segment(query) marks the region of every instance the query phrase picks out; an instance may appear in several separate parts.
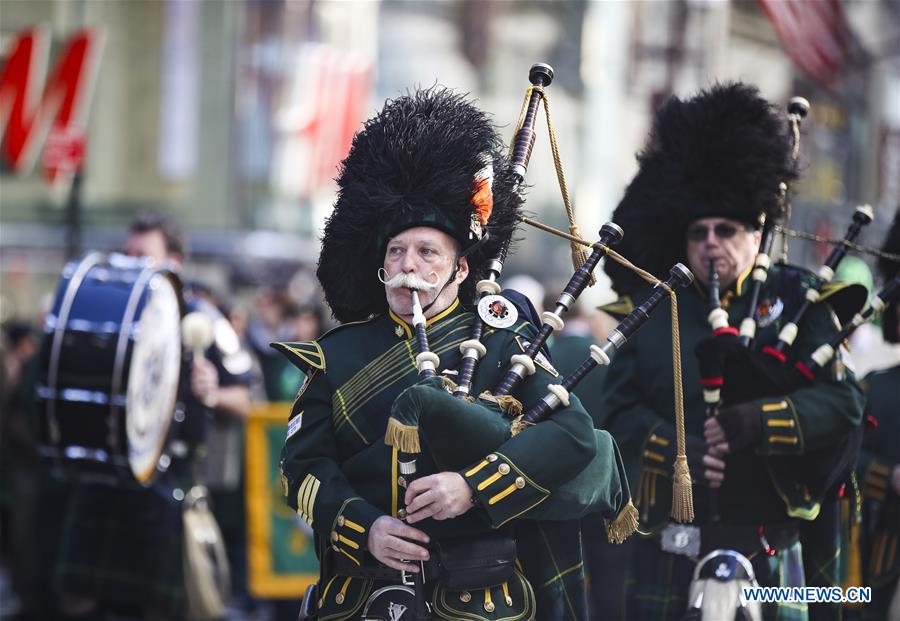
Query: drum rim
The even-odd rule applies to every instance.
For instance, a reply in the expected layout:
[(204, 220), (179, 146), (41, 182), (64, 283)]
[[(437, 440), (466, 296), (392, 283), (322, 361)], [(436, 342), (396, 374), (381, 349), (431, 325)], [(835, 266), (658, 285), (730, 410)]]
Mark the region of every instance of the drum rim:
[[(55, 396), (58, 389), (59, 360), (61, 353), (63, 340), (69, 320), (69, 316), (76, 296), (87, 274), (104, 259), (105, 255), (99, 252), (91, 252), (80, 260), (66, 287), (55, 323), (50, 355), (47, 381), (48, 387)], [(51, 444), (62, 450), (58, 419), (56, 415), (56, 396), (47, 402), (47, 418)]]
[[(138, 483), (144, 486), (150, 486), (153, 482), (163, 456), (166, 455), (176, 411), (179, 410), (181, 382), (179, 377), (178, 386), (174, 393), (170, 409), (172, 414), (168, 417), (165, 431), (161, 436), (163, 440), (159, 444), (154, 460), (151, 461), (152, 465), (140, 473), (134, 471), (130, 457), (126, 455), (127, 462), (132, 475)], [(182, 302), (182, 295), (180, 281), (174, 273), (169, 270), (157, 268), (153, 271), (153, 275), (159, 274), (172, 287), (179, 309), (179, 318), (183, 313)], [(181, 348), (180, 327), (180, 321), (178, 325), (179, 337), (179, 352)]]

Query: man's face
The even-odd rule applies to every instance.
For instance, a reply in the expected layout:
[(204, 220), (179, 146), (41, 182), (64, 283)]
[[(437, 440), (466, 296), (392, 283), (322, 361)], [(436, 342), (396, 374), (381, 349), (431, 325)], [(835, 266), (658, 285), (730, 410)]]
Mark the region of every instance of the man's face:
[[(428, 282), (437, 286), (426, 291), (419, 292), (419, 299), (423, 308), (437, 300), (425, 313), (426, 317), (431, 317), (447, 308), (457, 296), (459, 287), (468, 274), (468, 265), (465, 257), (459, 258), (459, 267), (453, 280), (444, 287), (454, 270), (458, 254), (456, 242), (448, 235), (439, 230), (427, 227), (413, 227), (402, 232), (388, 241), (383, 266), (388, 280), (401, 273), (412, 274)], [(394, 313), (405, 319), (412, 318), (412, 301), (410, 289), (403, 287), (385, 287), (388, 305)]]
[(158, 230), (153, 230), (144, 232), (130, 232), (125, 244), (125, 253), (130, 256), (151, 258), (155, 264), (160, 265), (170, 258), (166, 248), (165, 238), (162, 232)]
[(710, 267), (710, 260), (715, 259), (721, 288), (725, 289), (735, 282), (740, 275), (751, 267), (758, 252), (761, 236), (760, 232), (750, 229), (743, 223), (725, 218), (712, 217), (699, 219), (689, 224), (687, 231), (687, 257), (690, 268), (698, 280), (705, 285), (709, 285)]

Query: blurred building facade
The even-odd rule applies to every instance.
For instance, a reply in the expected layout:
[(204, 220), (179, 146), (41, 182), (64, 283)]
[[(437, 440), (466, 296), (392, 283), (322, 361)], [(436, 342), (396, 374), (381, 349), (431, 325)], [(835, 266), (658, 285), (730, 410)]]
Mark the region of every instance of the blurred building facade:
[[(38, 165), (17, 173), (5, 159), (0, 166), (0, 315), (34, 317), (44, 293), (52, 291), (67, 255), (84, 249), (114, 249), (124, 238), (124, 225), (137, 210), (151, 207), (170, 211), (189, 229), (194, 271), (219, 288), (248, 291), (259, 285), (291, 288), (300, 303), (315, 295), (314, 274), (319, 234), (334, 197), (333, 177), (358, 125), (387, 99), (415, 87), (438, 83), (473, 93), (511, 137), (532, 62), (549, 62), (557, 73), (549, 92), (562, 158), (583, 234), (591, 238), (615, 206), (636, 167), (634, 155), (642, 146), (653, 110), (670, 94), (688, 95), (716, 81), (738, 79), (757, 84), (765, 96), (782, 105), (796, 94), (811, 100), (812, 114), (804, 125), (802, 159), (806, 179), (796, 188), (794, 227), (831, 237), (841, 237), (854, 205), (865, 202), (876, 207), (877, 223), (884, 224), (900, 202), (900, 42), (898, 4), (889, 0), (846, 0), (839, 5), (862, 53), (850, 50), (836, 83), (823, 86), (789, 56), (765, 1), (679, 0), (664, 3), (584, 1), (542, 2), (241, 0), (196, 2), (189, 0), (4, 0), (0, 24), (0, 51), (4, 64), (18, 35), (28, 28), (44, 24), (52, 40), (47, 73), (51, 76), (65, 42), (82, 27), (103, 32), (104, 46), (87, 116), (84, 163), (77, 180), (48, 185)], [(525, 229), (507, 272), (527, 272), (547, 283), (567, 278), (571, 268), (565, 242)], [(529, 170), (528, 209), (543, 221), (563, 228), (565, 217), (547, 137), (540, 134)], [(822, 258), (820, 244), (791, 242), (791, 259), (811, 265)], [(861, 241), (877, 244), (884, 228), (875, 224)], [(613, 296), (600, 285), (586, 295), (596, 302)]]

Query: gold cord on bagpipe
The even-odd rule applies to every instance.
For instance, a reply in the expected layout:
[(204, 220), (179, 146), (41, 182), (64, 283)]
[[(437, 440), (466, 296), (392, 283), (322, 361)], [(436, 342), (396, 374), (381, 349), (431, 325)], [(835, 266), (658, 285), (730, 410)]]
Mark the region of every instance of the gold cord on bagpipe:
[[(676, 458), (674, 467), (672, 517), (679, 522), (691, 522), (694, 518), (694, 513), (690, 473), (687, 461), (684, 421), (684, 406), (682, 376), (680, 339), (677, 298), (674, 289), (645, 270), (636, 266), (616, 251), (607, 247), (606, 255), (633, 272), (649, 283), (664, 289), (671, 299), (672, 351), (674, 392), (676, 427)], [(521, 215), (519, 220), (543, 231), (567, 239), (574, 244), (586, 247), (594, 247), (592, 243)]]
[[(568, 220), (570, 234), (576, 238), (581, 238), (581, 233), (576, 221), (574, 210), (571, 202), (558, 144), (557, 136), (553, 125), (549, 99), (545, 89), (540, 86), (531, 86), (526, 92), (522, 108), (516, 126), (517, 132), (524, 120), (529, 100), (533, 92), (538, 91), (542, 102), (543, 100), (554, 164), (562, 197)], [(572, 240), (571, 251), (573, 268), (577, 270), (587, 261), (587, 255), (582, 246)], [(596, 284), (596, 277), (591, 273), (588, 287)]]

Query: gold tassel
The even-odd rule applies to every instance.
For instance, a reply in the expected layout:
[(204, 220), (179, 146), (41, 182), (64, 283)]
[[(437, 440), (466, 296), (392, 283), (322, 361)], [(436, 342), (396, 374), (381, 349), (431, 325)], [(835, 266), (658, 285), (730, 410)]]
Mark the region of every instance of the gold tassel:
[[(572, 261), (573, 266), (576, 271), (582, 267), (586, 263), (588, 256), (586, 248), (577, 242), (570, 241)], [(570, 222), (570, 234), (581, 239), (581, 233), (577, 224)], [(592, 272), (587, 286), (593, 286), (597, 281), (595, 276)]]
[(510, 432), (512, 437), (514, 437), (522, 431), (528, 427), (533, 425), (526, 423), (522, 421), (522, 415), (518, 415), (514, 420), (511, 426)]
[(694, 512), (692, 496), (692, 483), (686, 456), (684, 455), (677, 455), (674, 467), (672, 516), (675, 521), (682, 523), (689, 523), (693, 521), (694, 517)]
[(607, 521), (606, 526), (608, 540), (610, 543), (621, 544), (632, 534), (637, 530), (639, 523), (638, 511), (629, 498), (629, 500), (612, 522)]
[(495, 396), (486, 390), (478, 397), (497, 404), (506, 418), (514, 418), (520, 416), (523, 410), (521, 402), (511, 395)]
[(392, 447), (397, 448), (399, 452), (410, 454), (417, 454), (421, 452), (418, 430), (418, 426), (406, 425), (393, 418), (389, 418), (385, 435), (385, 444)]

